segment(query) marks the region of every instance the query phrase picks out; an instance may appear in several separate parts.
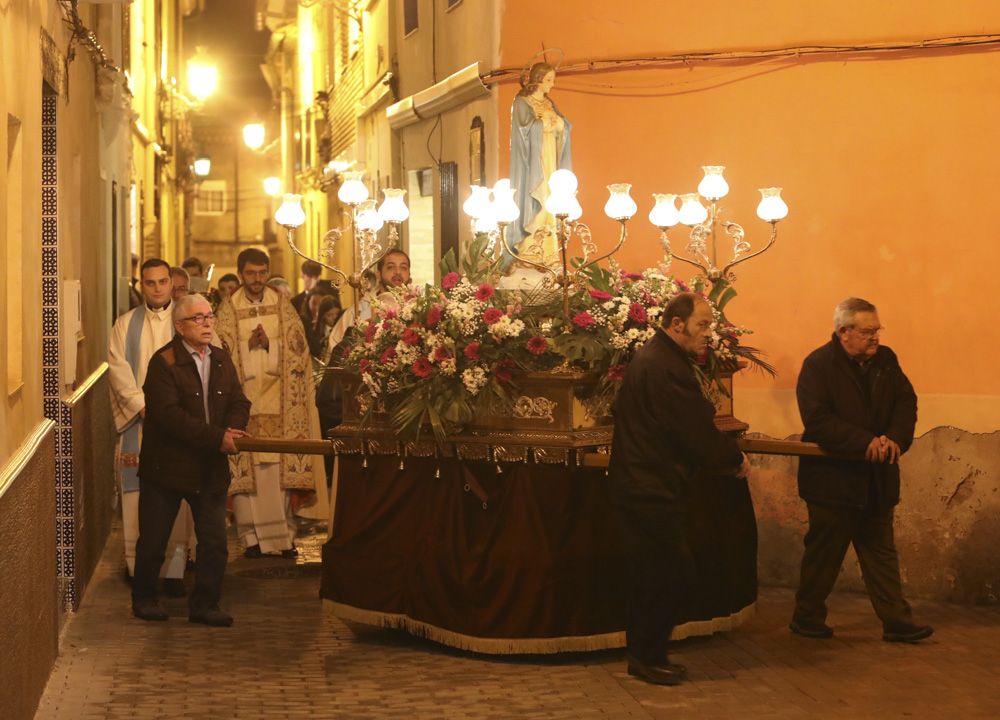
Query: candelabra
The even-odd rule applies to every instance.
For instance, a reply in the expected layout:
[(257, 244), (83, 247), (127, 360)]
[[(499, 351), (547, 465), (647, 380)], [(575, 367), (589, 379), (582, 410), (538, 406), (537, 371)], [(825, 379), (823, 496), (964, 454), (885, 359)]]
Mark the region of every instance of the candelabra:
[[(347, 272), (329, 262), (314, 258), (301, 251), (295, 243), (294, 231), (306, 221), (300, 195), (286, 194), (281, 205), (275, 214), (275, 221), (287, 230), (287, 243), (296, 255), (318, 263), (335, 274), (333, 285), (339, 289), (346, 282), (354, 291), (355, 312), (361, 294), (371, 289), (370, 272), (385, 255), (398, 244), (400, 225), (408, 219), (409, 211), (404, 200), (405, 190), (390, 188), (383, 190), (384, 202), (377, 208), (374, 200), (369, 199), (369, 192), (363, 181), (363, 171), (344, 172), (344, 180), (338, 192), (338, 198), (350, 209), (348, 226), (334, 228), (326, 232), (323, 238), (322, 256), (328, 261), (335, 257), (337, 244), (348, 229), (352, 230), (355, 247), (351, 271)], [(389, 225), (386, 241), (381, 241), (378, 234), (385, 224)]]
[[(673, 194), (654, 194), (654, 206), (649, 215), (650, 222), (661, 230), (661, 243), (666, 255), (667, 263), (676, 259), (699, 268), (709, 282), (714, 286), (720, 282), (731, 283), (736, 279), (731, 270), (735, 265), (762, 254), (774, 244), (777, 234), (777, 222), (787, 216), (788, 208), (781, 196), (781, 187), (760, 188), (761, 198), (757, 208), (757, 216), (771, 225), (770, 238), (764, 246), (755, 251), (746, 239), (743, 227), (735, 222), (720, 220), (718, 202), (729, 193), (729, 186), (723, 175), (725, 166), (703, 166), (704, 176), (698, 185), (697, 192), (680, 195), (680, 208), (676, 207), (678, 196)], [(669, 229), (678, 224), (686, 225), (689, 229), (689, 239), (686, 249), (693, 257), (689, 258), (673, 253), (668, 236)], [(717, 229), (720, 225), (733, 242), (732, 259), (720, 269), (718, 265)], [(709, 201), (709, 208), (705, 207), (699, 198)]]

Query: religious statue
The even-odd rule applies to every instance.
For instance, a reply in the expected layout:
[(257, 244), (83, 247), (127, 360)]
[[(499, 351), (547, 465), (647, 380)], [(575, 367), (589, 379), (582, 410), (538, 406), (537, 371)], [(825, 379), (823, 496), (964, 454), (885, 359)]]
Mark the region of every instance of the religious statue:
[[(545, 62), (537, 62), (531, 66), (512, 105), (510, 164), (511, 187), (517, 188), (516, 198), (520, 208), (520, 218), (508, 229), (510, 243), (520, 254), (537, 262), (551, 262), (556, 258), (555, 237), (555, 218), (543, 208), (549, 194), (548, 179), (556, 169), (572, 169), (570, 135), (571, 125), (549, 97), (556, 75), (555, 67)], [(505, 266), (509, 266), (514, 260), (508, 255), (505, 259)]]

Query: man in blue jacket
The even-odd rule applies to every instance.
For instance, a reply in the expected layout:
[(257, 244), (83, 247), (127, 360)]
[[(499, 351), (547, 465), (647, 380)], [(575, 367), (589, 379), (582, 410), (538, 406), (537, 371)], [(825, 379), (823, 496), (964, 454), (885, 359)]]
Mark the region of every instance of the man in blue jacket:
[(903, 597), (893, 530), (894, 508), (900, 497), (899, 458), (912, 444), (917, 414), (917, 398), (893, 351), (879, 344), (880, 324), (875, 305), (858, 298), (847, 298), (837, 306), (834, 316), (834, 332), (830, 341), (810, 354), (803, 363), (796, 390), (804, 430), (802, 440), (818, 443), (831, 457), (801, 457), (798, 475), (799, 496), (807, 503), (809, 519), (795, 608), (790, 628), (794, 633), (811, 638), (831, 638), (834, 632), (826, 623), (826, 601), (840, 571), (848, 546), (853, 543), (872, 605), (883, 624), (883, 639), (892, 642), (917, 642), (933, 634), (931, 626), (914, 624), (910, 607)]

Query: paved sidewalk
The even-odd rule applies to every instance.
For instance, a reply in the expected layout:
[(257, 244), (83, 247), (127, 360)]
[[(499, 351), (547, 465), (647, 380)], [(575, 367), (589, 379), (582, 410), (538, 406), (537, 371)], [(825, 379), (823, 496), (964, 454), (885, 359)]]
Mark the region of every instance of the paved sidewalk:
[(111, 539), (79, 612), (70, 622), (36, 718), (671, 718), (949, 718), (1000, 718), (1000, 609), (915, 603), (918, 618), (937, 627), (933, 639), (915, 647), (881, 642), (878, 622), (863, 596), (839, 595), (832, 599), (830, 620), (838, 633), (832, 641), (816, 641), (791, 635), (786, 627), (792, 604), (791, 590), (763, 589), (755, 618), (735, 632), (679, 644), (672, 657), (688, 665), (691, 681), (674, 689), (647, 685), (626, 675), (621, 651), (549, 657), (500, 658), (475, 656), (388, 632), (358, 640), (342, 622), (325, 614), (318, 598), (320, 535), (300, 541), (305, 551), (297, 564), (279, 559), (245, 560), (234, 551), (227, 575), (223, 607), (236, 615), (233, 628), (219, 629), (187, 624), (184, 600), (167, 600), (164, 604), (174, 617), (168, 623), (143, 623), (130, 616), (128, 588), (121, 578), (120, 534)]

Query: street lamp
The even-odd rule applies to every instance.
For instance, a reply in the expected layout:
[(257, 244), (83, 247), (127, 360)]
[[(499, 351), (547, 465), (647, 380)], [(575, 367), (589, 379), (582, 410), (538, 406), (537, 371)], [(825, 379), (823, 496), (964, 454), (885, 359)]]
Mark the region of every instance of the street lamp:
[(211, 170), (211, 159), (203, 156), (196, 159), (193, 165), (194, 174), (200, 178), (204, 178), (208, 176)]
[(218, 70), (209, 57), (205, 48), (199, 45), (194, 56), (188, 61), (187, 74), (189, 92), (200, 102), (204, 101), (215, 92), (218, 84)]
[(280, 177), (271, 176), (263, 179), (263, 186), (265, 193), (271, 197), (278, 197), (282, 192), (282, 185)]
[(242, 133), (244, 144), (250, 149), (255, 151), (259, 149), (264, 145), (265, 137), (265, 128), (263, 124), (258, 122), (254, 122), (243, 125)]

